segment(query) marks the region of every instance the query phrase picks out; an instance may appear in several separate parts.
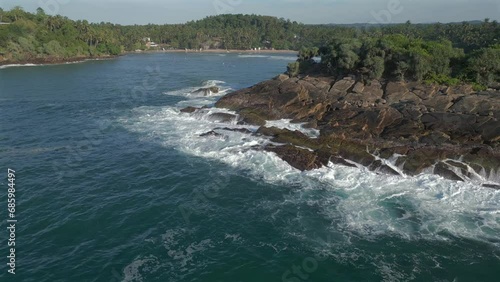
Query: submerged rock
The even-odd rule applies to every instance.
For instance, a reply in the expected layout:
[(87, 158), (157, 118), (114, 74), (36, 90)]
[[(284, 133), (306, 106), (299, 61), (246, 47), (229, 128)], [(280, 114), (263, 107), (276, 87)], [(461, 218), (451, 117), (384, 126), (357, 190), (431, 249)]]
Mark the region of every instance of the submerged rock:
[(252, 132), (252, 131), (246, 128), (231, 128), (226, 127), (222, 128), (216, 128), (213, 130), (223, 130), (227, 131), (238, 132), (242, 133), (251, 134)]
[(208, 96), (212, 94), (216, 94), (219, 93), (220, 89), (218, 88), (220, 87), (214, 86), (210, 87), (202, 88), (196, 90), (191, 93), (196, 94), (203, 94), (204, 96)]
[(219, 137), (225, 136), (223, 135), (212, 130), (212, 131), (207, 132), (199, 135), (201, 137), (206, 137), (210, 136)]
[(481, 186), (488, 188), (497, 189), (495, 190), (500, 190), (500, 185), (492, 184), (484, 184)]
[(213, 113), (209, 115), (208, 119), (213, 121), (225, 123), (231, 122), (237, 119), (237, 116), (232, 114), (226, 113)]
[(185, 113), (192, 113), (199, 110), (199, 108), (194, 107), (190, 106), (185, 108), (180, 110), (180, 112)]

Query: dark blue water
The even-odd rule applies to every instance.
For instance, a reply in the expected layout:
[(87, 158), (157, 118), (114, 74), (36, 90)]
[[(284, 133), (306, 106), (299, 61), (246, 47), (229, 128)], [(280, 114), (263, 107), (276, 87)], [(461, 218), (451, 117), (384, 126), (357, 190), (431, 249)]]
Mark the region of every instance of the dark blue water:
[[(500, 192), (427, 175), (410, 178), (380, 176), (361, 169), (335, 166), (305, 173), (298, 172), (271, 154), (251, 149), (269, 141), (248, 134), (215, 129), (223, 136), (199, 137), (203, 133), (219, 127), (242, 128), (234, 122), (223, 123), (213, 119), (210, 114), (225, 110), (208, 110), (195, 114), (179, 113), (180, 108), (190, 105), (212, 105), (220, 95), (254, 84), (283, 72), (295, 55), (181, 54), (128, 55), (117, 59), (55, 66), (15, 67), (0, 69), (0, 165), (1, 177), (0, 226), (0, 281), (373, 281), (497, 281), (500, 271)], [(7, 273), (7, 167), (16, 170), (16, 276)], [(192, 94), (194, 89), (217, 85), (223, 92), (209, 97)]]

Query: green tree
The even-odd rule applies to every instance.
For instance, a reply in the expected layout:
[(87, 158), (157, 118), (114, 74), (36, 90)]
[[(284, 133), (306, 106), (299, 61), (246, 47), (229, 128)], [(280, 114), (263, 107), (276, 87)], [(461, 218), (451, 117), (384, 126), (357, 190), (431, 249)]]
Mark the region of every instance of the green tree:
[(473, 53), (470, 57), (468, 61), (469, 68), (471, 75), (475, 82), (487, 86), (500, 81), (500, 48), (483, 48)]
[(300, 58), (297, 60), (302, 61), (306, 61), (310, 60), (314, 57), (318, 56), (319, 52), (319, 48), (315, 47), (309, 48), (303, 47), (299, 52), (298, 57)]
[(11, 9), (10, 13), (11, 21), (16, 21), (22, 18), (26, 14), (21, 6), (15, 6), (15, 7)]
[(64, 53), (65, 53), (64, 49), (60, 44), (58, 41), (53, 40), (45, 44), (44, 45), (44, 52), (50, 56), (56, 57), (61, 58), (59, 57), (64, 57)]

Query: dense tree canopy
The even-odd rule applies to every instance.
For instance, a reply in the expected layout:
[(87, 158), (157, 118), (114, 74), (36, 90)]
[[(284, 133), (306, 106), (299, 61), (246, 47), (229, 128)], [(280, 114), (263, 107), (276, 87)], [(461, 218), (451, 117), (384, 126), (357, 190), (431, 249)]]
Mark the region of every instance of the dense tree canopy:
[[(333, 75), (359, 74), (366, 79), (376, 79), (385, 78), (401, 80), (413, 80), (452, 85), (465, 82), (474, 84), (479, 90), (491, 86), (498, 87), (500, 80), (500, 47), (494, 34), (498, 34), (500, 29), (496, 22), (485, 21), (481, 24), (472, 25), (467, 24), (431, 25), (421, 25), (414, 27), (410, 24), (365, 29), (362, 33), (355, 37), (333, 37), (319, 48), (306, 48), (300, 51), (298, 61), (289, 65), (289, 73), (294, 76), (311, 66), (311, 54), (321, 55), (321, 64), (323, 71)], [(450, 32), (438, 33), (434, 29), (445, 29)], [(470, 30), (476, 30), (475, 36), (468, 37)], [(466, 31), (466, 35), (458, 36), (458, 30)]]
[(84, 20), (73, 21), (65, 17), (48, 15), (40, 7), (33, 13), (26, 12), (20, 7), (15, 7), (9, 11), (0, 10), (0, 59), (14, 62), (48, 58), (57, 58), (61, 59), (107, 55), (117, 55), (123, 52), (147, 48), (145, 38), (149, 38), (165, 49), (234, 49), (247, 50), (252, 48), (301, 50), (299, 62), (290, 66), (295, 75), (312, 64), (312, 56), (321, 55), (323, 68), (331, 74), (357, 72), (368, 78), (392, 77), (399, 79), (428, 80), (451, 84), (460, 81), (469, 81), (485, 86), (500, 81), (500, 26), (496, 21), (470, 22), (446, 24), (416, 24), (374, 25), (308, 25), (268, 16), (246, 15), (218, 15), (184, 24), (164, 25), (123, 26), (110, 23), (90, 23)]

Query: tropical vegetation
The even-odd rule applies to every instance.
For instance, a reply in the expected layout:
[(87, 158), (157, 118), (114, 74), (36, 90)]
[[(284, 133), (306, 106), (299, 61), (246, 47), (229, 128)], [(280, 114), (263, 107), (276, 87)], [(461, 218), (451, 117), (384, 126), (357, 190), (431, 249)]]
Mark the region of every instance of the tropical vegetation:
[(314, 64), (313, 58), (320, 55), (322, 70), (333, 75), (357, 73), (368, 79), (387, 77), (403, 80), (418, 80), (450, 84), (468, 82), (484, 87), (500, 82), (500, 25), (495, 21), (470, 22), (443, 24), (414, 24), (410, 23), (389, 25), (308, 25), (280, 18), (254, 15), (218, 15), (184, 24), (146, 25), (121, 25), (109, 23), (90, 23), (84, 20), (72, 20), (59, 15), (48, 15), (39, 7), (35, 13), (26, 12), (19, 6), (7, 11), (0, 9), (0, 62), (24, 62), (34, 60), (61, 60), (73, 58), (118, 55), (126, 51), (146, 50), (148, 41), (157, 42), (162, 49), (229, 49), (248, 50), (254, 48), (300, 50), (298, 61), (289, 65), (289, 74), (296, 75), (306, 70)]

